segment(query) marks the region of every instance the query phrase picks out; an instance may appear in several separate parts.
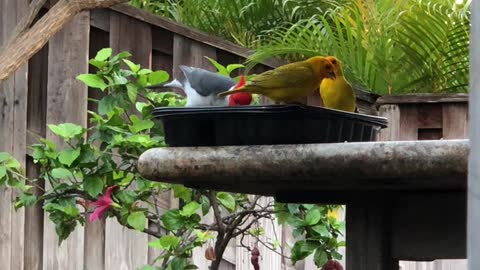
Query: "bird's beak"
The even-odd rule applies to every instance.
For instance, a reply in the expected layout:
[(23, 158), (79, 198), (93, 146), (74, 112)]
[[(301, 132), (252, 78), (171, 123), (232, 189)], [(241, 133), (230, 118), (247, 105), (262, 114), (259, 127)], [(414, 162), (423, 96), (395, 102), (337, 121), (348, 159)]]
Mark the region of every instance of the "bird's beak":
[(333, 80), (337, 79), (336, 78), (335, 72), (331, 71), (333, 72), (329, 72), (328, 74), (328, 78), (332, 79)]

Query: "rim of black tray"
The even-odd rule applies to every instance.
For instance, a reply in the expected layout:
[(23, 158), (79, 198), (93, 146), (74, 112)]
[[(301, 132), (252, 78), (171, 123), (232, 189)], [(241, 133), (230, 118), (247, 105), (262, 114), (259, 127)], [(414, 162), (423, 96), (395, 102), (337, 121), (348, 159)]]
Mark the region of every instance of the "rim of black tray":
[(156, 118), (160, 118), (172, 116), (181, 116), (205, 114), (216, 114), (214, 115), (223, 114), (270, 114), (279, 113), (298, 112), (310, 114), (324, 114), (345, 118), (349, 118), (356, 121), (367, 122), (371, 124), (379, 125), (383, 128), (387, 127), (387, 118), (348, 112), (321, 107), (293, 104), (281, 104), (279, 105), (262, 105), (240, 106), (230, 107), (232, 106), (221, 106), (199, 107), (158, 107), (154, 109), (152, 115)]

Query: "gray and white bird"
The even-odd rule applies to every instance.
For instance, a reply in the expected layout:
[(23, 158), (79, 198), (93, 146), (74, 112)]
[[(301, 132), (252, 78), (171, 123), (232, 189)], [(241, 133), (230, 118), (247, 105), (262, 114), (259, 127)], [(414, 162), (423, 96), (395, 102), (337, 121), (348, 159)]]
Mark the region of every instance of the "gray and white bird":
[(215, 73), (209, 71), (201, 68), (191, 67), (183, 65), (179, 65), (180, 70), (183, 72), (184, 76), (183, 82), (175, 79), (168, 83), (150, 86), (147, 87), (152, 89), (159, 88), (177, 88), (181, 89), (185, 92), (187, 100), (185, 107), (208, 106), (229, 106), (229, 98), (223, 97), (218, 97), (217, 94), (226, 91), (234, 89), (237, 84), (232, 78)]

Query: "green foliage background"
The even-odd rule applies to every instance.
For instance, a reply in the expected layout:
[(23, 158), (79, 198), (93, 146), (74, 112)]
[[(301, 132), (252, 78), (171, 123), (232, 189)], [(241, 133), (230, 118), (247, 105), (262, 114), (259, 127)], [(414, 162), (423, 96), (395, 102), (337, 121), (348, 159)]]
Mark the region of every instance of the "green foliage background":
[(423, 92), (439, 93), (444, 92), (468, 92), (470, 7), (471, 0), (466, 0), (459, 5), (456, 0), (343, 0), (337, 1), (323, 0), (131, 0), (131, 4), (157, 14), (198, 29), (223, 37), (239, 44), (257, 50), (250, 60), (254, 63), (272, 57), (284, 57), (290, 60), (296, 60), (315, 55), (335, 55), (343, 62), (346, 78), (356, 85), (380, 94)]

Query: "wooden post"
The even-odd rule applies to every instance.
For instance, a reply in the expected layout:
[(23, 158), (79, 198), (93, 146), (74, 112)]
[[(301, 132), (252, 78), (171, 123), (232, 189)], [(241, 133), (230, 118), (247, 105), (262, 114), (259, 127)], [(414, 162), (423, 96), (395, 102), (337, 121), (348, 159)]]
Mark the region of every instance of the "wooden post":
[(390, 222), (391, 222), (389, 202), (381, 200), (373, 200), (369, 201), (356, 201), (351, 204), (347, 204), (346, 221), (346, 232), (347, 238), (346, 255), (346, 269), (351, 270), (398, 270), (398, 260), (392, 259), (391, 245)]
[(475, 104), (475, 106), (470, 106), (470, 118), (471, 122), (470, 133), (470, 139), (471, 151), (469, 160), (468, 189), (467, 240), (467, 254), (469, 270), (475, 270), (480, 269), (480, 237), (480, 144), (480, 107), (475, 103), (480, 101), (480, 37), (480, 1), (472, 1), (471, 8), (472, 13), (471, 18), (471, 24), (470, 61), (470, 104)]

